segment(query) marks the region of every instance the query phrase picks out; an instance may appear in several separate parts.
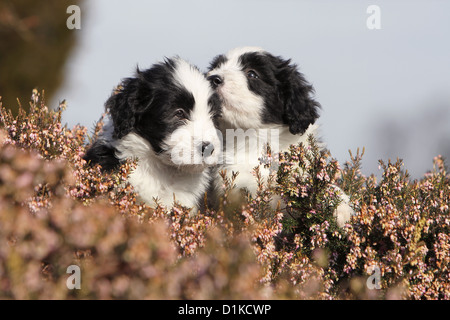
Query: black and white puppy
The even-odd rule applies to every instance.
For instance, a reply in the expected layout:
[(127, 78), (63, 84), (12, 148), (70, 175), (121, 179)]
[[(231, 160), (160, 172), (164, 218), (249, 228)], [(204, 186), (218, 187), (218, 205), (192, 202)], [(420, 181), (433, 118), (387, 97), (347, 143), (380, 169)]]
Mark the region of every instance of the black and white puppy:
[[(304, 77), (290, 61), (273, 55), (258, 47), (243, 47), (231, 50), (226, 54), (215, 57), (211, 64), (207, 74), (208, 79), (220, 98), (222, 106), (222, 115), (219, 126), (225, 139), (223, 167), (228, 173), (240, 172), (235, 181), (237, 188), (246, 188), (250, 193), (254, 194), (257, 188), (257, 182), (253, 173), (255, 167), (260, 163), (259, 159), (264, 153), (264, 146), (269, 143), (273, 151), (287, 151), (290, 145), (302, 143), (307, 145), (309, 134), (318, 135), (318, 127), (315, 123), (319, 116), (320, 105), (313, 97), (314, 90)], [(341, 192), (342, 201), (336, 213), (338, 224), (342, 226), (350, 217), (352, 210), (348, 204), (348, 196)], [(269, 170), (260, 165), (260, 171), (264, 178), (270, 174)], [(245, 143), (235, 144), (236, 137), (241, 140), (246, 139)], [(234, 136), (230, 136), (234, 129)], [(240, 134), (235, 131), (240, 129)]]
[(172, 207), (175, 198), (180, 205), (191, 208), (197, 208), (202, 200), (211, 182), (210, 167), (215, 165), (220, 157), (221, 149), (220, 135), (216, 128), (216, 120), (220, 115), (220, 102), (204, 76), (198, 69), (182, 59), (175, 57), (156, 64), (146, 71), (137, 71), (135, 77), (124, 79), (117, 92), (110, 97), (105, 106), (109, 117), (99, 137), (88, 150), (84, 160), (100, 164), (104, 170), (111, 170), (127, 159), (138, 159), (137, 166), (129, 176), (129, 181), (144, 202), (151, 207), (155, 206), (155, 198), (161, 205)]

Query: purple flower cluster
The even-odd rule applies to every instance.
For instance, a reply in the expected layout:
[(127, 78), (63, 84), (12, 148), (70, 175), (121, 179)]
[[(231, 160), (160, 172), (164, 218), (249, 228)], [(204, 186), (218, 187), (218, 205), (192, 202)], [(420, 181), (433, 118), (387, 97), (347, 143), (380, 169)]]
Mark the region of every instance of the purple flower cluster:
[[(230, 191), (234, 188), (233, 178), (222, 175), (225, 194), (218, 209), (207, 209), (204, 214), (191, 215), (188, 208), (177, 206), (169, 211), (162, 208), (152, 209), (140, 202), (138, 196), (126, 180), (136, 163), (129, 161), (111, 174), (102, 173), (99, 167), (90, 167), (82, 158), (86, 149), (87, 129), (78, 125), (71, 129), (61, 124), (62, 105), (56, 110), (47, 109), (38, 91), (33, 91), (29, 110), (20, 109), (16, 116), (1, 106), (0, 118), (0, 299), (293, 299), (450, 299), (450, 177), (442, 157), (435, 157), (433, 169), (420, 180), (410, 180), (401, 161), (380, 163), (383, 173), (379, 183), (374, 176), (366, 177), (361, 174), (360, 165), (363, 154), (358, 151), (343, 168), (311, 139), (308, 148), (298, 144), (279, 156), (279, 171), (265, 184), (258, 171), (254, 173), (259, 185), (255, 197)], [(349, 195), (355, 214), (345, 228), (339, 228), (333, 213), (340, 201), (336, 185)], [(77, 264), (81, 269), (83, 280), (81, 290), (71, 290), (66, 287), (67, 267)], [(372, 289), (366, 284), (374, 269), (379, 270), (378, 283), (381, 289)], [(95, 130), (94, 136), (102, 129), (101, 120)], [(279, 207), (273, 208), (273, 199), (279, 199)]]

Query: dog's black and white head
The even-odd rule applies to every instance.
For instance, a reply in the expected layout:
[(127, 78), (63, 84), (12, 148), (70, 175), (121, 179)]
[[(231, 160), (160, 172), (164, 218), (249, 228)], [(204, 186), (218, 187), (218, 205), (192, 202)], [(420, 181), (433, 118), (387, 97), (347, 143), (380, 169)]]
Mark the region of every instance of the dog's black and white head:
[(216, 129), (217, 121), (221, 110), (220, 101), (204, 75), (195, 67), (180, 58), (173, 58), (154, 65), (148, 70), (138, 71), (135, 77), (125, 79), (120, 87), (108, 100), (105, 105), (109, 115), (102, 132), (99, 137), (87, 151), (84, 159), (92, 163), (99, 163), (104, 170), (111, 170), (127, 159), (139, 159), (136, 167), (127, 179), (134, 187), (142, 200), (151, 206), (155, 206), (155, 199), (164, 206), (171, 206), (175, 200), (184, 206), (192, 208), (200, 205), (211, 181), (210, 168), (220, 161), (222, 145), (220, 132)]
[(290, 133), (295, 135), (304, 133), (310, 125), (315, 123), (320, 105), (312, 98), (313, 88), (304, 77), (290, 61), (274, 56), (260, 48), (254, 47), (244, 47), (231, 50), (227, 54), (218, 56), (212, 61), (207, 76), (212, 86), (219, 95), (223, 107), (222, 120), (227, 122), (231, 127), (244, 129), (255, 128), (261, 128), (269, 125), (285, 125), (289, 127)]
[(180, 58), (173, 58), (154, 65), (150, 69), (143, 71), (138, 70), (135, 77), (125, 79), (120, 87), (108, 100), (105, 106), (110, 116), (111, 122), (105, 126), (104, 134), (94, 146), (89, 149), (85, 158), (94, 162), (98, 162), (106, 169), (110, 169), (126, 158), (132, 157), (142, 160), (151, 157), (150, 161), (159, 161), (165, 165), (186, 171), (198, 171), (206, 166), (215, 164), (219, 160), (221, 142), (215, 125), (221, 109), (219, 100), (202, 73), (195, 67)]

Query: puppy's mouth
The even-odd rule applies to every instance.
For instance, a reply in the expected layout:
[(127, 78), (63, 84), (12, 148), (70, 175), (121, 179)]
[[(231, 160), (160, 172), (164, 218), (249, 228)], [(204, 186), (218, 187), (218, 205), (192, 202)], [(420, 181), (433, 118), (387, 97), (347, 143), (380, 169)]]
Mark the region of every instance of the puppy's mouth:
[(224, 78), (221, 76), (214, 74), (209, 74), (207, 78), (208, 82), (209, 81), (212, 88), (217, 94), (221, 102), (221, 104), (224, 108), (229, 109), (234, 109), (233, 105), (230, 103), (226, 97), (227, 95), (227, 91), (224, 82)]
[(222, 87), (218, 88), (217, 87), (216, 91), (220, 99), (222, 107), (225, 109), (235, 111), (238, 109), (230, 102), (230, 100), (226, 98), (227, 95), (224, 88)]
[(181, 150), (174, 148), (167, 150), (160, 154), (160, 157), (164, 163), (175, 168), (179, 169), (180, 171), (193, 172), (193, 173), (202, 171), (209, 167), (217, 165), (219, 161), (220, 150), (215, 150), (216, 148), (211, 144), (206, 144), (194, 152), (185, 152)]
[(200, 164), (178, 164), (174, 162), (170, 162), (172, 167), (180, 172), (195, 174), (204, 172), (205, 170), (214, 166), (214, 164), (210, 164), (203, 162)]
[(195, 165), (196, 164), (184, 165), (178, 165), (174, 164), (174, 167), (180, 171), (182, 172), (191, 173), (200, 173), (204, 171), (204, 170), (209, 167), (203, 164), (199, 164)]
[(222, 106), (224, 109), (231, 110), (236, 110), (236, 108), (228, 101), (224, 99), (222, 99)]

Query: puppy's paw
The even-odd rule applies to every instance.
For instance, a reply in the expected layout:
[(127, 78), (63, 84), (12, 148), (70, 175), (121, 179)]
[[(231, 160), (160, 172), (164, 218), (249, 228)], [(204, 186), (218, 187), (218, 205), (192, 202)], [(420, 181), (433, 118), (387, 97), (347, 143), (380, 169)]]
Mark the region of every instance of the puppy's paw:
[(350, 205), (350, 200), (349, 196), (342, 191), (339, 187), (335, 186), (334, 186), (338, 192), (341, 199), (341, 201), (339, 205), (335, 210), (333, 215), (336, 217), (337, 221), (337, 225), (342, 228), (346, 223), (350, 221), (351, 218), (355, 213), (351, 206)]
[(354, 211), (347, 202), (343, 201), (341, 203), (334, 212), (334, 216), (335, 216), (337, 221), (337, 225), (342, 228), (346, 223), (350, 221), (352, 215), (354, 215)]

